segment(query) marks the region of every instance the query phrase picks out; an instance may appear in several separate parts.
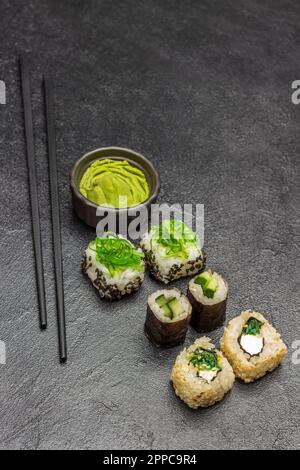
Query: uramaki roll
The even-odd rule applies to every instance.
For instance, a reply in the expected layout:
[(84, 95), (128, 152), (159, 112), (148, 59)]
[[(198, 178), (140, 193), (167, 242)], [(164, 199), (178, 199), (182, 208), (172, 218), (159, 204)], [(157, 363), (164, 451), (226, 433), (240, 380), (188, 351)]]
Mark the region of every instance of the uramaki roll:
[(141, 249), (137, 248), (129, 241), (120, 235), (112, 232), (105, 232), (102, 237), (98, 237), (90, 243), (84, 253), (82, 264), (82, 270), (87, 275), (98, 292), (101, 298), (109, 300), (121, 299), (123, 296), (128, 295), (138, 290), (143, 282), (145, 269), (144, 256)]
[(230, 363), (236, 376), (247, 383), (251, 382), (263, 376), (268, 372), (272, 371), (280, 364), (287, 353), (287, 348), (276, 329), (271, 325), (261, 313), (250, 310), (246, 310), (230, 321), (225, 329), (221, 342), (221, 349), (224, 354)]
[(206, 257), (202, 250), (199, 238), (195, 232), (185, 224), (179, 220), (171, 219), (172, 220), (165, 219), (160, 226), (152, 226), (149, 232), (142, 237), (140, 244), (145, 256), (145, 261), (150, 274), (158, 280), (167, 284), (177, 279), (187, 276), (191, 276), (199, 272), (205, 267)]
[(226, 308), (228, 293), (228, 285), (225, 279), (219, 274), (210, 270), (208, 270), (196, 276), (189, 282), (187, 296), (192, 306), (192, 313), (191, 324), (197, 332), (208, 332), (213, 330), (222, 325), (226, 318)]
[(172, 370), (171, 379), (176, 395), (180, 397), (190, 408), (206, 407), (210, 406), (223, 399), (225, 395), (233, 386), (235, 378), (232, 368), (227, 360), (220, 351), (216, 349), (210, 339), (206, 337), (199, 338), (188, 348), (186, 348), (178, 355)]
[(174, 288), (175, 289), (164, 289), (155, 292), (148, 297), (147, 312), (145, 324), (145, 334), (156, 346), (171, 347), (180, 344), (184, 341), (191, 316), (191, 312), (192, 308), (186, 296), (180, 291)]

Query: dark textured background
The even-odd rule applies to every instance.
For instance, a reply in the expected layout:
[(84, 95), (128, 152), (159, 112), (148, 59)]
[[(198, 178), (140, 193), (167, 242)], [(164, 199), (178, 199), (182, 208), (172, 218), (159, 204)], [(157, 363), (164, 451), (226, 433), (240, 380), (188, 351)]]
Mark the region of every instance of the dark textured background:
[[(7, 106), (0, 106), (0, 227), (1, 237), (0, 338), (7, 344), (7, 364), (0, 366), (0, 448), (120, 448), (129, 449), (294, 448), (299, 446), (299, 367), (291, 361), (291, 344), (299, 337), (299, 272), (300, 228), (299, 139), (300, 106), (291, 104), (291, 82), (300, 78), (299, 35), (300, 12), (297, 0), (218, 1), (214, 0), (101, 0), (86, 1), (72, 0), (0, 0), (0, 78), (7, 83)], [(127, 146), (143, 153), (151, 159), (161, 174), (162, 186), (160, 202), (205, 203), (205, 247), (210, 265), (224, 274), (230, 283), (229, 319), (248, 307), (261, 310), (278, 328), (290, 349), (290, 354), (281, 368), (252, 385), (237, 383), (225, 400), (211, 409), (191, 411), (175, 397), (168, 381), (171, 367), (180, 348), (159, 352), (144, 339), (143, 328), (147, 295), (158, 285), (147, 277), (138, 295), (113, 304), (102, 303), (80, 271), (81, 252), (95, 233), (75, 218), (71, 206), (68, 176), (72, 164), (86, 151), (105, 145)], [(52, 71), (56, 82), (57, 120), (57, 149), (62, 212), (62, 225), (69, 359), (63, 367), (58, 362), (52, 263), (47, 164), (41, 91), (41, 74)], [(49, 328), (45, 333), (39, 332), (20, 90), (17, 60), (20, 51), (31, 54), (36, 154), (43, 233)], [(217, 342), (223, 331), (219, 329), (210, 336)], [(193, 341), (197, 334), (189, 330), (186, 343)], [(186, 280), (175, 284), (185, 288)]]

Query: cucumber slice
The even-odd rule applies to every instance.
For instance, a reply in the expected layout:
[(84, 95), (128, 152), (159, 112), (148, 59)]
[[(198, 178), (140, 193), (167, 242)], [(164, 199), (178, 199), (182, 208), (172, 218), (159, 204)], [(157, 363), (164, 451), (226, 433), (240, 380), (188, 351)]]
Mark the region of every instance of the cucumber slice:
[(212, 276), (210, 272), (207, 271), (202, 273), (197, 276), (194, 282), (199, 285), (204, 286), (211, 280)]
[(218, 287), (218, 283), (216, 279), (214, 278), (212, 278), (203, 288), (203, 292), (205, 296), (209, 298), (213, 298), (216, 291)]
[(156, 301), (157, 304), (161, 307), (166, 304), (168, 303), (168, 298), (167, 300), (164, 294), (161, 294), (161, 295), (157, 297), (155, 301)]
[(183, 308), (178, 300), (179, 299), (173, 298), (168, 302), (168, 306), (171, 310), (173, 313), (173, 318), (178, 316), (184, 313), (184, 308)]
[(165, 316), (171, 319), (173, 318), (173, 313), (171, 309), (169, 308), (168, 304), (166, 304), (161, 307), (164, 313), (164, 317)]

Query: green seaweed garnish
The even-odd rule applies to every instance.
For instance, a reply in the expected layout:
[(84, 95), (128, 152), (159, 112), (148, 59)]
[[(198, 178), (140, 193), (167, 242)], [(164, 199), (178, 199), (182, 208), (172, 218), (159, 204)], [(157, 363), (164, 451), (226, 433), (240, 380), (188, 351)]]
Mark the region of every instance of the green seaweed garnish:
[(96, 237), (96, 239), (89, 244), (89, 248), (96, 252), (96, 260), (107, 268), (111, 275), (113, 276), (124, 271), (129, 268), (137, 270), (144, 270), (143, 254), (137, 251), (137, 249), (127, 240), (112, 232), (108, 232), (102, 237)]
[(244, 327), (243, 330), (243, 334), (246, 335), (251, 335), (255, 336), (260, 334), (261, 327), (262, 327), (264, 323), (252, 317), (252, 318), (249, 319), (247, 323)]
[(218, 358), (215, 352), (213, 351), (208, 351), (202, 348), (198, 348), (194, 350), (189, 359), (189, 364), (193, 364), (193, 366), (198, 368), (199, 370), (212, 371), (216, 371), (218, 372), (222, 370), (218, 362)]
[(197, 236), (189, 227), (179, 220), (172, 219), (170, 220), (165, 220), (158, 226), (152, 226), (151, 231), (152, 239), (156, 240), (157, 244), (164, 248), (164, 257), (176, 257), (184, 259), (188, 257), (188, 253), (187, 248), (190, 245), (198, 245), (199, 241)]

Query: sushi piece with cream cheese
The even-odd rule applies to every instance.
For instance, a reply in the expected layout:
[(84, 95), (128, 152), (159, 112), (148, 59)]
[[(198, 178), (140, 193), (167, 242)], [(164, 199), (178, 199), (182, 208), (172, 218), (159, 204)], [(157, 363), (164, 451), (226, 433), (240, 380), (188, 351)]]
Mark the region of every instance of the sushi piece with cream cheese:
[(275, 369), (282, 361), (287, 353), (287, 348), (276, 329), (271, 325), (261, 313), (250, 310), (246, 310), (230, 321), (225, 329), (221, 342), (221, 350), (227, 358), (232, 366), (236, 376), (247, 383), (251, 382), (263, 376), (267, 373)]
[(82, 268), (84, 273), (87, 274), (94, 286), (98, 291), (101, 298), (109, 300), (119, 299), (138, 290), (144, 278), (145, 265), (143, 252), (140, 248), (136, 248), (132, 243), (120, 235), (110, 232), (106, 232), (102, 237), (98, 237), (90, 243), (83, 256)]
[(206, 407), (210, 406), (223, 399), (225, 395), (233, 386), (235, 378), (232, 368), (228, 361), (224, 356), (214, 345), (209, 338), (203, 337), (198, 339), (189, 347), (184, 349), (177, 357), (171, 373), (171, 379), (176, 395), (187, 404), (190, 408)]
[(203, 269), (205, 264), (205, 257), (200, 244), (198, 236), (186, 225), (182, 222), (174, 219), (169, 220), (165, 219), (160, 226), (152, 226), (150, 232), (144, 235), (140, 243), (140, 245), (145, 255), (145, 260), (147, 267), (152, 275), (157, 279), (167, 284), (168, 283), (179, 278), (195, 274)]
[(177, 289), (163, 289), (155, 292), (148, 297), (147, 311), (145, 325), (145, 334), (155, 345), (163, 347), (171, 347), (182, 343), (185, 339), (186, 334), (191, 316), (191, 312), (192, 308), (186, 296)]

